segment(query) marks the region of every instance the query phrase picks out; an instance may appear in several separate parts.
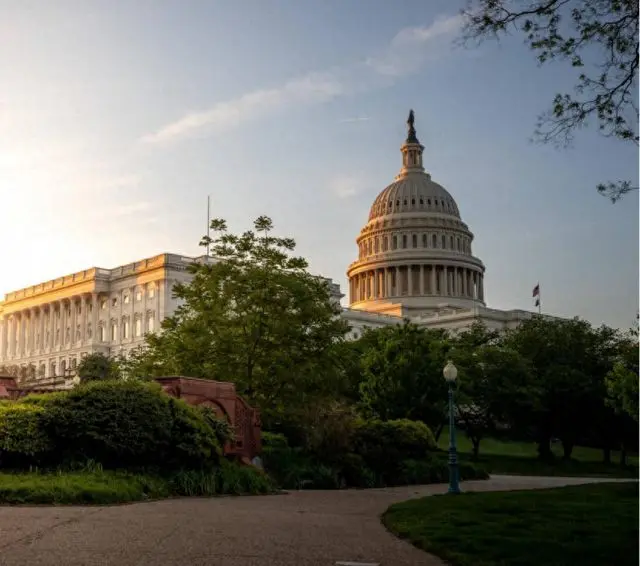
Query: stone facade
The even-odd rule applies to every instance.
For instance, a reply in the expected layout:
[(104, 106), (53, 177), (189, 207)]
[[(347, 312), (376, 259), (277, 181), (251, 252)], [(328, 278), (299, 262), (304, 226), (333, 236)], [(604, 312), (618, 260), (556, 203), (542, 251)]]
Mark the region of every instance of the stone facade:
[(38, 377), (51, 377), (71, 373), (83, 356), (96, 352), (112, 355), (124, 353), (142, 344), (145, 333), (156, 331), (164, 318), (175, 310), (177, 303), (172, 296), (172, 288), (176, 283), (189, 281), (187, 266), (194, 261), (205, 261), (205, 258), (188, 258), (173, 254), (162, 254), (113, 269), (92, 268), (6, 294), (4, 301), (0, 303), (0, 364), (25, 366), (34, 365)]

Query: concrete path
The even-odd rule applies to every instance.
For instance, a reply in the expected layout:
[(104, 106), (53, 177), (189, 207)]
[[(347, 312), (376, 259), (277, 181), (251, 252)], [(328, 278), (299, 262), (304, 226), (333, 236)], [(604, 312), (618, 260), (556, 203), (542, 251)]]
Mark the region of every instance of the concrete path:
[[(188, 498), (110, 507), (0, 507), (0, 566), (79, 566), (102, 565), (125, 566), (278, 566), (331, 566), (341, 562), (357, 562), (394, 566), (441, 566), (443, 562), (390, 535), (380, 523), (379, 516), (390, 504), (412, 498), (446, 492), (444, 484), (371, 490), (291, 492), (285, 495), (249, 497)], [(606, 481), (597, 479), (496, 476), (487, 481), (464, 482), (464, 491), (493, 491), (543, 488)]]

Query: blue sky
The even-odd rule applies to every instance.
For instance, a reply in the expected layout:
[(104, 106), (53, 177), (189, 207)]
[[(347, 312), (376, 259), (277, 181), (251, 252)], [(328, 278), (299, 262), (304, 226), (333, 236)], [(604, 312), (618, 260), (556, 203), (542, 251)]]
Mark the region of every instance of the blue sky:
[(518, 39), (467, 50), (452, 45), (459, 32), (458, 3), (452, 0), (338, 0), (152, 1), (68, 0), (0, 2), (0, 189), (1, 293), (93, 266), (111, 267), (166, 251), (195, 255), (206, 224), (206, 196), (211, 194), (213, 215), (225, 218), (233, 231), (246, 230), (257, 215), (271, 215), (279, 233), (294, 236), (313, 271), (337, 280), (346, 291), (345, 267), (356, 258), (355, 237), (367, 218), (369, 205), (398, 172), (407, 111), (413, 107), (427, 171), (451, 192), (475, 236), (474, 253), (486, 263), (486, 303), (495, 308), (532, 308), (531, 289), (540, 280), (544, 311), (628, 328), (638, 307), (638, 194), (633, 194), (614, 206), (594, 191), (598, 181), (638, 177), (638, 148), (598, 136), (593, 129), (582, 132), (568, 151), (529, 142), (537, 118), (557, 91), (570, 89), (574, 78), (566, 65), (539, 66)]

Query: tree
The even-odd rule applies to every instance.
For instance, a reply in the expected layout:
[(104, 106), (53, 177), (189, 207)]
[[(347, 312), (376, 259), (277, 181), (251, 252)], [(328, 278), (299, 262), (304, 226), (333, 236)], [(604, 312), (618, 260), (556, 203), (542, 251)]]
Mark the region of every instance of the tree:
[(267, 428), (272, 428), (293, 415), (302, 413), (321, 397), (331, 396), (338, 377), (335, 343), (343, 340), (348, 328), (340, 316), (339, 306), (331, 298), (329, 288), (325, 281), (308, 273), (305, 259), (290, 255), (295, 248), (294, 239), (270, 236), (274, 223), (264, 215), (254, 222), (254, 230), (238, 235), (228, 233), (225, 220), (213, 220), (210, 225), (216, 236), (212, 239), (205, 237), (200, 245), (210, 245), (215, 261), (192, 265), (193, 278), (190, 283), (174, 286), (174, 294), (181, 302), (174, 315), (163, 320), (160, 334), (147, 335), (145, 348), (132, 354), (124, 365), (130, 376), (184, 375), (234, 382), (239, 394), (260, 408)]
[[(535, 138), (544, 143), (551, 142), (566, 145), (571, 143), (577, 130), (585, 126), (589, 120), (594, 120), (603, 135), (638, 145), (638, 130), (637, 83), (639, 56), (638, 30), (639, 0), (469, 0), (467, 9), (462, 11), (465, 22), (463, 41), (498, 38), (512, 31), (521, 34), (541, 64), (556, 60), (566, 61), (577, 72), (575, 94), (559, 93), (555, 95), (550, 109), (539, 117)], [(638, 188), (627, 180), (604, 182), (598, 185), (598, 191), (615, 202), (625, 194)]]
[(638, 422), (639, 369), (638, 342), (631, 337), (627, 337), (620, 345), (618, 357), (613, 367), (606, 375), (607, 399), (608, 404), (620, 415), (625, 414)]
[(478, 458), (481, 440), (493, 433), (502, 425), (512, 422), (523, 414), (531, 413), (534, 396), (531, 390), (530, 369), (526, 360), (516, 352), (502, 346), (497, 332), (488, 330), (481, 324), (474, 324), (470, 330), (457, 336), (451, 356), (459, 370), (459, 376), (457, 380), (456, 407), (458, 424), (472, 442), (474, 459)]
[(516, 351), (528, 361), (531, 367), (531, 380), (530, 389), (535, 400), (531, 413), (524, 412), (513, 415), (519, 419), (514, 422), (516, 431), (530, 429), (538, 445), (539, 456), (543, 459), (553, 458), (550, 448), (551, 437), (557, 436), (562, 440), (565, 459), (569, 458), (576, 442), (593, 425), (592, 421), (602, 399), (601, 381), (594, 369), (595, 348), (597, 337), (588, 323), (579, 319), (567, 320), (549, 320), (539, 316), (525, 322), (505, 336), (505, 346)]
[(92, 353), (83, 358), (78, 365), (76, 372), (82, 383), (83, 382), (119, 379), (121, 371), (119, 365), (116, 361), (101, 353)]
[(368, 331), (365, 336), (370, 347), (364, 352), (362, 360), (363, 380), (360, 387), (362, 410), (368, 416), (388, 420), (405, 418), (424, 422), (439, 436), (446, 418), (447, 396), (447, 386), (442, 373), (450, 347), (450, 343), (446, 330), (426, 330), (408, 322), (402, 325), (396, 325)]

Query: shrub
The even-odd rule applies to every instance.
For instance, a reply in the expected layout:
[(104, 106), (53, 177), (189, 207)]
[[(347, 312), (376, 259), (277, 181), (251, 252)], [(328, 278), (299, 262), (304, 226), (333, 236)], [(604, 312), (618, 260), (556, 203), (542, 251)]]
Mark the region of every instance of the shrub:
[(366, 464), (375, 472), (383, 474), (396, 470), (400, 461), (407, 459), (420, 459), (426, 457), (428, 453), (436, 448), (434, 436), (428, 427), (422, 422), (403, 419), (387, 421), (373, 420), (359, 422), (356, 428), (353, 441), (353, 452), (361, 456)]
[(261, 431), (261, 443), (263, 448), (270, 448), (283, 449), (289, 447), (288, 439), (284, 434), (280, 433), (274, 433), (265, 431)]
[(0, 405), (0, 463), (3, 467), (18, 468), (40, 463), (53, 448), (53, 443), (43, 427), (43, 416), (46, 410), (38, 405), (22, 405), (14, 403)]
[(197, 410), (201, 412), (205, 420), (213, 430), (220, 446), (224, 446), (233, 439), (233, 431), (231, 426), (227, 420), (219, 418), (211, 407), (203, 406), (197, 406)]
[(221, 450), (214, 431), (203, 414), (183, 401), (167, 396), (157, 384), (132, 381), (96, 381), (81, 386), (67, 393), (44, 396), (30, 396), (16, 404), (22, 408), (41, 409), (40, 415), (44, 433), (51, 439), (57, 459), (50, 464), (70, 466), (75, 462), (96, 461), (106, 468), (149, 469), (169, 469), (210, 467), (218, 463)]
[(220, 494), (231, 494), (235, 495), (250, 494), (256, 495), (274, 492), (274, 486), (270, 477), (260, 470), (251, 466), (246, 466), (222, 460), (220, 466), (214, 470), (182, 470), (170, 476), (168, 480), (170, 492), (177, 495), (194, 496), (210, 496)]

